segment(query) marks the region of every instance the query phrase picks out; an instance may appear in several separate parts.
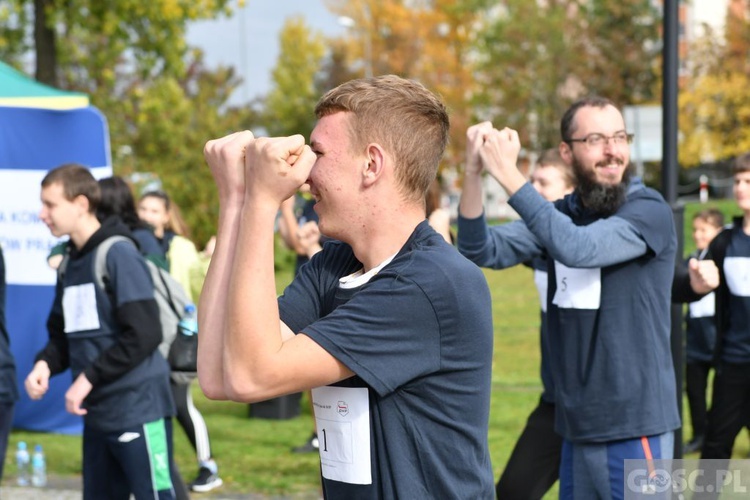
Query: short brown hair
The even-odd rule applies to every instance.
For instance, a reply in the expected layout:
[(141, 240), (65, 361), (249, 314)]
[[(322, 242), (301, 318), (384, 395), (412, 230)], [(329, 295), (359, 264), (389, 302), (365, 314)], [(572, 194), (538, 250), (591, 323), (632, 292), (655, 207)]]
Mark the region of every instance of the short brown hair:
[(317, 118), (340, 112), (349, 112), (351, 128), (350, 139), (353, 152), (359, 152), (372, 142), (378, 142), (392, 154), (397, 165), (395, 175), (402, 191), (409, 199), (422, 200), (430, 184), (435, 177), (448, 140), (449, 120), (446, 108), (439, 98), (418, 82), (393, 75), (385, 75), (372, 78), (352, 80), (327, 92), (316, 105), (315, 112)]
[(561, 120), (561, 138), (563, 142), (569, 143), (577, 128), (574, 121), (577, 111), (584, 107), (606, 108), (608, 106), (612, 106), (618, 109), (616, 105), (610, 100), (604, 97), (598, 96), (589, 96), (580, 99), (572, 104), (565, 112)]
[(732, 169), (732, 174), (734, 175), (750, 171), (750, 151), (737, 157), (734, 162)]
[(71, 163), (62, 165), (51, 170), (46, 174), (41, 183), (41, 187), (44, 188), (56, 183), (62, 184), (63, 190), (63, 195), (68, 201), (72, 201), (78, 196), (83, 196), (87, 198), (89, 202), (89, 212), (95, 214), (101, 199), (101, 190), (98, 183), (91, 173), (89, 169), (79, 164)]
[(560, 153), (558, 148), (550, 148), (542, 152), (537, 161), (537, 167), (556, 167), (561, 173), (565, 182), (567, 187), (575, 187), (577, 183), (573, 167), (564, 161)]
[(724, 226), (724, 216), (721, 211), (715, 208), (710, 208), (701, 210), (694, 214), (692, 221), (701, 220), (717, 228), (720, 228)]

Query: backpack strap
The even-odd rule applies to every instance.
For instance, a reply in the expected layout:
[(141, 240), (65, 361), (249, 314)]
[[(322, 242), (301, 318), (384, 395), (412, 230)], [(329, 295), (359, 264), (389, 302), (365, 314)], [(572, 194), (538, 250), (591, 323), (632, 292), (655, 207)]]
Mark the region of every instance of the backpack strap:
[(147, 265), (152, 265), (155, 271), (162, 283), (167, 302), (173, 312), (178, 320), (182, 319), (182, 314), (178, 311), (171, 293), (170, 289), (163, 274), (168, 272), (150, 261), (147, 261)]
[[(109, 281), (109, 277), (106, 264), (106, 260), (109, 249), (116, 243), (120, 241), (126, 241), (135, 246), (134, 242), (130, 239), (120, 234), (109, 237), (99, 244), (96, 250), (95, 263), (95, 279), (98, 287), (106, 291), (106, 286)], [(168, 304), (178, 320), (183, 316), (178, 310), (171, 295), (170, 289), (166, 282), (164, 275), (162, 274), (167, 272), (144, 257), (145, 262), (153, 279), (155, 274), (161, 280)]]
[(95, 251), (96, 252), (94, 260), (94, 274), (97, 286), (106, 291), (106, 285), (109, 280), (109, 276), (106, 264), (107, 255), (110, 248), (116, 243), (120, 241), (126, 241), (135, 246), (132, 240), (122, 235), (116, 235), (107, 238), (98, 245)]

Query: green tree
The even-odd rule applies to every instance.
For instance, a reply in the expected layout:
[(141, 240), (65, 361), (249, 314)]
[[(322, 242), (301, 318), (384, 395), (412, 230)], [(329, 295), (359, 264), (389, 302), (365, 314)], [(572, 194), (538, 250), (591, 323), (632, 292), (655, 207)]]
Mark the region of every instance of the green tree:
[(227, 100), (240, 81), (231, 68), (206, 69), (201, 52), (191, 50), (186, 44), (185, 33), (188, 21), (219, 16), (229, 12), (229, 0), (121, 0), (115, 1), (73, 0), (9, 0), (0, 4), (0, 53), (11, 61), (17, 61), (30, 49), (36, 56), (36, 79), (62, 88), (87, 92), (91, 101), (108, 118), (114, 173), (126, 175), (137, 171), (155, 173), (180, 207), (199, 245), (204, 243), (215, 230), (217, 205), (215, 191), (202, 156), (202, 149), (207, 140), (241, 128), (249, 128), (259, 121), (253, 109), (243, 111), (226, 108)]
[(213, 72), (205, 69), (201, 52), (196, 52), (190, 60), (184, 77), (164, 76), (132, 88), (120, 105), (122, 144), (127, 144), (132, 153), (114, 158), (115, 170), (118, 174), (127, 175), (134, 172), (150, 172), (156, 174), (161, 181), (164, 189), (175, 201), (193, 232), (192, 236), (197, 245), (203, 245), (215, 232), (218, 219), (218, 202), (217, 193), (209, 170), (205, 163), (202, 152), (206, 141), (238, 130), (255, 127), (259, 121), (252, 109), (223, 109), (229, 96), (240, 82), (233, 68), (219, 68)]
[(497, 126), (509, 126), (519, 131), (522, 143), (525, 147), (537, 150), (554, 145), (559, 141), (559, 119), (567, 104), (566, 96), (581, 91), (573, 70), (579, 53), (571, 48), (579, 42), (567, 34), (573, 21), (568, 14), (573, 2), (551, 2), (546, 6), (522, 0), (508, 0), (503, 7), (493, 8), (487, 15), (488, 22), (481, 30), (477, 48), (479, 56), (479, 70), (477, 75), (481, 88), (475, 99), (479, 118), (491, 120)]
[(13, 61), (30, 49), (35, 55), (35, 79), (50, 85), (87, 92), (99, 102), (125, 77), (137, 74), (141, 79), (167, 73), (180, 74), (186, 53), (185, 32), (188, 21), (213, 17), (229, 11), (229, 0), (126, 0), (110, 1), (88, 0), (6, 0), (0, 8), (0, 50)]
[(610, 98), (620, 105), (642, 102), (651, 99), (655, 72), (654, 61), (658, 53), (658, 32), (659, 18), (648, 0), (593, 0), (589, 2), (574, 0), (550, 0), (546, 2), (528, 2), (524, 0), (508, 0), (499, 6), (494, 5), (487, 10), (477, 47), (480, 69), (477, 77), (483, 87), (476, 100), (479, 116), (518, 129), (524, 145), (534, 150), (555, 146), (559, 141), (559, 119), (572, 101), (585, 94), (596, 93)]
[(6, 63), (20, 68), (20, 62), (21, 56), (31, 48), (27, 42), (26, 31), (30, 23), (29, 16), (29, 11), (16, 2), (2, 2), (0, 5), (0, 60)]
[(315, 124), (314, 107), (319, 97), (319, 90), (316, 86), (316, 78), (322, 63), (325, 52), (324, 38), (320, 33), (311, 32), (301, 17), (292, 17), (286, 21), (280, 34), (280, 54), (272, 73), (272, 88), (265, 99), (264, 126), (270, 136), (301, 134), (308, 138)]
[(579, 46), (584, 56), (584, 67), (587, 71), (579, 71), (579, 77), (589, 91), (604, 95), (620, 105), (650, 102), (661, 97), (653, 93), (661, 64), (661, 39), (660, 30), (662, 18), (652, 0), (592, 0), (582, 3), (580, 15), (585, 25), (585, 46)]

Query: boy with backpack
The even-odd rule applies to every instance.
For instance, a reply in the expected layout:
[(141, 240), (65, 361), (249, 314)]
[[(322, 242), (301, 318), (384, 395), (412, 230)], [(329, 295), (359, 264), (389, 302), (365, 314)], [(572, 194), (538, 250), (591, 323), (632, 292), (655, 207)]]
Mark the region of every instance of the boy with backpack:
[(31, 399), (40, 399), (48, 390), (49, 377), (71, 368), (74, 380), (65, 396), (66, 410), (84, 418), (83, 449), (83, 499), (108, 498), (128, 498), (131, 492), (137, 500), (147, 498), (174, 499), (171, 473), (172, 457), (172, 417), (174, 409), (169, 386), (169, 367), (157, 349), (163, 338), (158, 307), (154, 297), (154, 286), (145, 262), (135, 245), (127, 241), (116, 242), (108, 251), (106, 260), (108, 279), (106, 290), (96, 284), (94, 264), (97, 246), (113, 235), (130, 236), (127, 228), (115, 218), (100, 223), (96, 217), (96, 209), (101, 197), (99, 185), (86, 168), (74, 163), (51, 170), (42, 181), (40, 218), (57, 238), (69, 234), (68, 261), (58, 280), (55, 297), (48, 320), (49, 342), (36, 357), (34, 367), (25, 380), (25, 387)]

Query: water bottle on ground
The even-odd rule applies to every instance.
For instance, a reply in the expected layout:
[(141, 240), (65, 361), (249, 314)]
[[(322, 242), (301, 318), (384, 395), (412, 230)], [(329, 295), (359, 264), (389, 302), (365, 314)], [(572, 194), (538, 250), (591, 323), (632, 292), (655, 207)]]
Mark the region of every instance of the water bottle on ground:
[(31, 461), (32, 474), (31, 481), (33, 486), (37, 487), (41, 487), (45, 486), (47, 481), (46, 470), (46, 463), (44, 453), (41, 445), (37, 444), (34, 450)]
[(180, 332), (187, 336), (191, 336), (198, 333), (198, 323), (196, 307), (194, 304), (190, 303), (184, 307), (184, 314), (179, 323)]
[(30, 457), (26, 442), (20, 441), (17, 446), (16, 457), (17, 471), (17, 484), (20, 486), (28, 486), (30, 483)]

